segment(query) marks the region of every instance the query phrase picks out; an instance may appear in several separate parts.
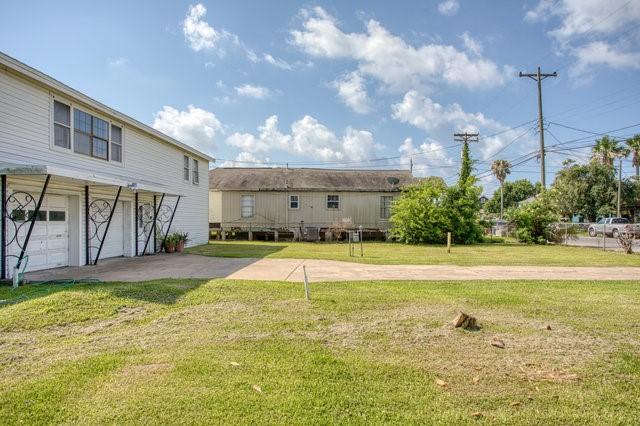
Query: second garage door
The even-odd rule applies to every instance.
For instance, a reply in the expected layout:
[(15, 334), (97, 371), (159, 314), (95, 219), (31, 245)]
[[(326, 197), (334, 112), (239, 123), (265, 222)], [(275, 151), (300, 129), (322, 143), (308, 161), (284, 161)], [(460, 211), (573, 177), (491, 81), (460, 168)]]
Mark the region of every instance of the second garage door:
[(102, 259), (113, 257), (124, 256), (124, 214), (123, 203), (119, 202), (116, 207), (103, 247), (100, 257)]

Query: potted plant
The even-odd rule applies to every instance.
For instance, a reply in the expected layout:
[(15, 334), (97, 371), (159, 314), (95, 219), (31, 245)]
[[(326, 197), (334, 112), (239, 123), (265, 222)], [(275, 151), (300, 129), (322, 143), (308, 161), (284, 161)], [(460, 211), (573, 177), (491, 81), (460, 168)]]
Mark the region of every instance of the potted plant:
[(188, 233), (182, 233), (179, 232), (175, 233), (176, 238), (175, 243), (176, 251), (181, 253), (184, 249), (186, 242), (188, 242), (189, 238), (188, 237)]
[(164, 249), (166, 253), (174, 253), (176, 249), (176, 241), (175, 234), (170, 234), (166, 236), (164, 245)]

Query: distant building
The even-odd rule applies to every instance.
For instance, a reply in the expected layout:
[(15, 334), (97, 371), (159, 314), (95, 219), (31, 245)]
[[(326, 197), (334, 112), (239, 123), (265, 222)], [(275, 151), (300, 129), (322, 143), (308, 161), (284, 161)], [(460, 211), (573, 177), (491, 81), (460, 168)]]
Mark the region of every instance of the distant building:
[(361, 226), (365, 231), (382, 235), (388, 230), (392, 202), (404, 186), (415, 181), (412, 175), (408, 170), (346, 170), (299, 168), (219, 168), (209, 171), (210, 193), (210, 228), (217, 231), (221, 239), (232, 233), (248, 233), (248, 237), (274, 238), (285, 237), (310, 240), (338, 238), (348, 229), (357, 229)]

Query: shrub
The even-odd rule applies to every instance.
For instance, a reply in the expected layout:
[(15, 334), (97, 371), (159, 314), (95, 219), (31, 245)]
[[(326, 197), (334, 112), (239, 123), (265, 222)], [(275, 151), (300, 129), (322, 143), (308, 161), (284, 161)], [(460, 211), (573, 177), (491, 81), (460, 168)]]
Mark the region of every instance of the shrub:
[(552, 224), (559, 221), (560, 217), (555, 206), (552, 199), (552, 195), (547, 191), (539, 195), (532, 201), (515, 208), (508, 210), (507, 215), (508, 220), (516, 226), (516, 237), (520, 242), (541, 244), (545, 244), (551, 234)]
[(451, 232), (453, 241), (459, 243), (470, 243), (478, 241), (482, 238), (482, 230), (478, 223), (479, 199), (481, 189), (468, 182), (449, 187), (439, 178), (430, 178), (405, 188), (400, 196), (394, 201), (390, 221), (392, 225), (391, 235), (399, 241), (407, 243), (445, 243), (447, 232)]

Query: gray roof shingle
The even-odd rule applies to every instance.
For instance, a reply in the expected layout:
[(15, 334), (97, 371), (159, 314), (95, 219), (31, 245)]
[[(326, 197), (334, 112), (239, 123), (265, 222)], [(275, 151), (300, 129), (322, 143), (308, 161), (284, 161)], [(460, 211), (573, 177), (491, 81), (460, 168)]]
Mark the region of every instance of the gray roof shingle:
[(409, 170), (346, 170), (311, 168), (230, 168), (217, 168), (209, 171), (209, 183), (210, 189), (219, 190), (270, 191), (296, 190), (325, 191), (388, 192), (398, 191), (402, 187), (415, 181)]

